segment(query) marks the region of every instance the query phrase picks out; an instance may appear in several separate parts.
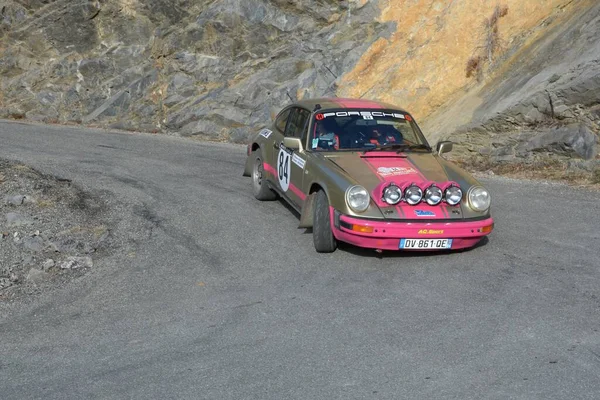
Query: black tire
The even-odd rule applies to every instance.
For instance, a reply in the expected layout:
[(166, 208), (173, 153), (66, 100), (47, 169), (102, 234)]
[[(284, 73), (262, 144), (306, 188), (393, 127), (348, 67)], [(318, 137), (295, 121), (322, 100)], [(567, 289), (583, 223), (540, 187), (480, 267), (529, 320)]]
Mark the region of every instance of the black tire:
[(337, 242), (333, 235), (330, 216), (330, 210), (327, 196), (323, 190), (314, 193), (315, 198), (313, 220), (313, 236), (314, 246), (317, 252), (322, 253), (330, 253), (336, 250), (337, 246)]
[(271, 190), (266, 182), (264, 178), (264, 171), (262, 153), (260, 148), (252, 153), (253, 160), (252, 181), (252, 186), (253, 194), (256, 199), (263, 201), (271, 200), (275, 200), (277, 197), (276, 193)]

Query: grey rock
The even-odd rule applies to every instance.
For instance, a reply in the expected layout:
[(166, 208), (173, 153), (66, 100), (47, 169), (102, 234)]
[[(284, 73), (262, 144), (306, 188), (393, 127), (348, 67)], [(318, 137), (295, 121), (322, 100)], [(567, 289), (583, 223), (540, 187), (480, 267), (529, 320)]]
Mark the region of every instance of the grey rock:
[(566, 155), (577, 156), (587, 160), (594, 158), (597, 153), (597, 137), (589, 128), (583, 125), (577, 124), (555, 129), (534, 137), (527, 143), (526, 147), (527, 151), (535, 152), (540, 151), (547, 151)]
[(490, 152), (490, 156), (493, 157), (514, 156), (515, 154), (515, 149), (510, 146), (502, 146), (504, 147), (499, 147), (491, 150)]
[(0, 277), (9, 277), (12, 272), (13, 272), (14, 268), (14, 266), (4, 266), (0, 268)]
[(24, 254), (20, 263), (26, 266), (30, 266), (35, 264), (35, 260), (33, 256), (30, 254)]
[(26, 196), (22, 195), (16, 195), (12, 196), (7, 196), (5, 199), (5, 204), (13, 206), (18, 206), (22, 205), (24, 201)]
[(23, 204), (26, 205), (36, 204), (37, 202), (37, 201), (34, 197), (27, 195), (25, 195), (23, 199)]
[(490, 160), (494, 163), (506, 163), (515, 161), (517, 158), (516, 156), (511, 154), (506, 154), (508, 155), (492, 156), (491, 155)]
[(35, 252), (41, 252), (43, 251), (45, 246), (44, 241), (40, 236), (34, 236), (32, 237), (27, 237), (22, 240), (22, 244), (25, 249)]
[(165, 106), (170, 107), (174, 105), (178, 104), (186, 100), (186, 97), (185, 97), (180, 94), (173, 94), (165, 99), (163, 103)]
[(89, 268), (93, 267), (93, 261), (91, 257), (68, 257), (65, 261), (60, 264), (60, 269), (72, 269), (85, 268)]
[(8, 278), (6, 278), (2, 277), (1, 279), (0, 277), (0, 290), (2, 290), (7, 288), (13, 286), (14, 283)]
[(33, 224), (33, 220), (30, 218), (21, 214), (12, 212), (10, 212), (6, 214), (6, 222), (8, 227), (17, 227), (29, 225)]
[(167, 93), (170, 94), (180, 93), (183, 91), (188, 91), (189, 89), (193, 89), (194, 84), (194, 80), (189, 76), (183, 73), (176, 73), (172, 78), (167, 90)]
[(126, 121), (120, 120), (118, 121), (113, 123), (108, 126), (112, 129), (123, 130), (125, 130), (130, 131), (135, 129), (134, 125), (129, 121)]
[(596, 169), (600, 167), (600, 160), (572, 160), (568, 162), (568, 168), (572, 170), (579, 170), (588, 172), (592, 172), (596, 170)]
[(44, 107), (44, 108), (28, 111), (24, 114), (26, 118), (32, 121), (45, 122), (49, 122), (55, 120), (59, 117), (59, 113), (55, 108), (51, 107)]
[(84, 245), (81, 241), (71, 237), (62, 238), (58, 239), (48, 242), (48, 249), (51, 251), (63, 253), (74, 253), (78, 251), (83, 249)]
[(79, 72), (85, 81), (90, 81), (97, 77), (102, 75), (109, 67), (107, 60), (99, 59), (84, 59), (79, 62), (78, 69)]
[(52, 259), (47, 259), (42, 263), (42, 267), (43, 271), (47, 271), (55, 266), (55, 261)]
[(37, 94), (37, 98), (40, 103), (45, 106), (48, 106), (56, 104), (60, 99), (62, 94), (54, 92), (45, 90), (46, 91), (42, 91)]
[(25, 278), (25, 280), (32, 283), (36, 285), (38, 285), (49, 280), (52, 276), (50, 274), (44, 271), (33, 268), (31, 269), (30, 269)]

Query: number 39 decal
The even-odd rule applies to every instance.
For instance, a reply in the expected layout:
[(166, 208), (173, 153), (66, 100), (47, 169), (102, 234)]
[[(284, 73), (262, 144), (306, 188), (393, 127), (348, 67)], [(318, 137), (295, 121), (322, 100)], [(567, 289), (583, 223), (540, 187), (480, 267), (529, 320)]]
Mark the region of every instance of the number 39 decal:
[(289, 188), (291, 168), (291, 160), (292, 156), (288, 152), (281, 148), (278, 155), (277, 170), (278, 174), (278, 178), (281, 189), (285, 192), (287, 192)]

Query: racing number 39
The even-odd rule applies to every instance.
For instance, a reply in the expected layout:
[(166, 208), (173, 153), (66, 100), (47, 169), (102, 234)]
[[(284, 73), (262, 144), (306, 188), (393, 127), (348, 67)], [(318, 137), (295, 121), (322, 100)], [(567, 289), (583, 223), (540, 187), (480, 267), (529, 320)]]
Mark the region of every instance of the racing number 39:
[(292, 156), (288, 152), (281, 148), (278, 155), (277, 172), (278, 170), (278, 178), (280, 186), (283, 191), (287, 191), (289, 188), (290, 180), (291, 164), (291, 160)]

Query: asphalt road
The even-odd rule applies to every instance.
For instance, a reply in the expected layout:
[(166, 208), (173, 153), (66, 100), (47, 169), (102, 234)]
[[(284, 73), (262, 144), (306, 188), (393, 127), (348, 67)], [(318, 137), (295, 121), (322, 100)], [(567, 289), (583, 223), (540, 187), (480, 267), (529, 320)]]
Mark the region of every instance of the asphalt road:
[(80, 399), (84, 398), (189, 399), (596, 399), (600, 397), (600, 209), (599, 194), (569, 187), (501, 179), (485, 180), (493, 195), (496, 229), (486, 244), (467, 252), (427, 255), (386, 254), (380, 259), (372, 252), (346, 248), (327, 256), (314, 253), (311, 235), (297, 228), (298, 217), (279, 201), (261, 203), (252, 198), (249, 179), (241, 176), (245, 155), (242, 146), (203, 143), (165, 136), (139, 135), (61, 127), (18, 124), (0, 121), (0, 157), (28, 163), (42, 171), (68, 178), (93, 193), (112, 193), (124, 221), (146, 218), (149, 230), (129, 232), (140, 242), (137, 252), (99, 266), (83, 279), (28, 303), (10, 307), (0, 321), (0, 399)]

